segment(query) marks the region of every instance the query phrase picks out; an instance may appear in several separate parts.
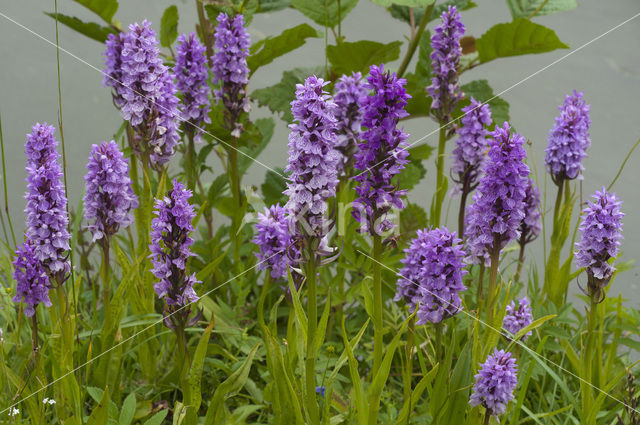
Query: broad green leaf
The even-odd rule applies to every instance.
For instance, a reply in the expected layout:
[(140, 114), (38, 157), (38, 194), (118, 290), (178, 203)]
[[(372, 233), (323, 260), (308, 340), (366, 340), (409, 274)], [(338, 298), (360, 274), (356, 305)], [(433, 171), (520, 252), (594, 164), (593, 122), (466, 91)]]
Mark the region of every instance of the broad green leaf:
[(151, 418), (146, 421), (145, 421), (143, 425), (161, 425), (168, 413), (168, 410), (162, 410), (153, 415)]
[(188, 388), (183, 389), (184, 397), (187, 407), (186, 417), (187, 423), (197, 423), (198, 419), (197, 413), (200, 407), (202, 401), (201, 386), (201, 382), (203, 371), (204, 360), (206, 355), (212, 329), (214, 325), (214, 316), (212, 315), (209, 325), (205, 329), (195, 350), (189, 371), (186, 379)]
[(224, 382), (217, 386), (212, 399), (207, 410), (205, 425), (222, 424), (225, 413), (224, 406), (224, 400), (236, 393), (244, 386), (247, 381), (254, 357), (261, 343), (257, 343), (249, 353), (239, 368), (232, 373)]
[(274, 169), (280, 174), (270, 170), (266, 171), (265, 180), (261, 186), (262, 194), (266, 205), (272, 205), (279, 203), (283, 206), (287, 199), (283, 192), (286, 188), (286, 180), (282, 177), (284, 174), (284, 169), (279, 167)]
[(123, 403), (121, 411), (119, 417), (119, 425), (129, 425), (132, 423), (136, 409), (136, 400), (135, 393), (130, 393), (125, 399)]
[(259, 7), (256, 13), (264, 13), (273, 12), (285, 9), (291, 6), (291, 0), (259, 0)]
[[(268, 117), (270, 118), (261, 118), (255, 121), (254, 125), (255, 131), (250, 133), (248, 133), (241, 138), (241, 151), (246, 154), (238, 154), (238, 167), (240, 175), (244, 175), (250, 166), (255, 163), (255, 160), (270, 142), (274, 132), (275, 126), (274, 118)], [(248, 140), (247, 143), (242, 143), (244, 137), (254, 140)]]
[(420, 8), (424, 8), (433, 4), (435, 0), (371, 0), (371, 1), (384, 7), (390, 7), (391, 5), (395, 5), (411, 7)]
[(476, 48), (478, 52), (478, 58), (481, 63), (504, 57), (547, 52), (562, 48), (569, 48), (569, 46), (559, 40), (555, 32), (551, 29), (522, 18), (517, 18), (513, 22), (496, 24), (476, 40)]
[(400, 213), (400, 231), (402, 240), (409, 241), (417, 230), (427, 227), (428, 223), (426, 211), (423, 208), (416, 204), (408, 202), (404, 209)]
[[(367, 423), (367, 416), (368, 412), (366, 408), (367, 404), (364, 395), (364, 390), (358, 369), (358, 363), (353, 353), (353, 348), (347, 336), (345, 325), (345, 319), (343, 315), (341, 326), (342, 336), (346, 354), (348, 359), (351, 381), (355, 395), (356, 413), (358, 419), (357, 423), (361, 425)], [(368, 323), (368, 320), (363, 328), (364, 329)]]
[(226, 256), (228, 250), (225, 250), (222, 254), (209, 263), (195, 275), (198, 281), (203, 281), (209, 277), (213, 273), (216, 268)]
[(400, 48), (401, 42), (397, 41), (387, 44), (366, 40), (355, 42), (343, 42), (337, 45), (329, 45), (326, 49), (327, 57), (332, 66), (333, 71), (338, 74), (349, 74), (354, 71), (366, 73), (371, 65), (378, 65), (382, 63), (387, 63), (396, 60), (400, 54)]
[(170, 47), (176, 39), (178, 35), (177, 33), (178, 23), (178, 9), (174, 4), (165, 9), (161, 19), (160, 36), (160, 44), (166, 47)]
[(575, 9), (578, 5), (577, 0), (506, 0), (513, 18), (529, 18), (534, 16), (547, 15), (559, 12)]
[(247, 59), (247, 63), (252, 74), (259, 68), (272, 62), (277, 58), (287, 53), (296, 49), (304, 44), (307, 38), (316, 37), (321, 36), (314, 28), (307, 24), (303, 23), (295, 27), (284, 30), (280, 35), (263, 39), (251, 46), (251, 54)]
[(317, 67), (313, 68), (296, 68), (284, 72), (281, 81), (275, 85), (253, 91), (251, 97), (257, 101), (259, 106), (266, 106), (273, 112), (282, 112), (282, 119), (286, 122), (291, 122), (293, 118), (290, 111), (291, 107), (290, 102), (295, 98), (295, 90), (296, 84), (301, 83), (308, 77), (312, 75), (323, 75), (324, 71), (324, 67)]
[(356, 5), (359, 0), (291, 0), (291, 5), (296, 9), (319, 25), (332, 28), (342, 21), (346, 16)]
[(434, 149), (434, 147), (426, 143), (423, 143), (412, 147), (408, 149), (409, 155), (410, 160), (424, 160), (429, 159)]
[(101, 43), (104, 43), (110, 33), (114, 33), (117, 31), (110, 27), (105, 27), (93, 22), (85, 22), (75, 17), (65, 15), (58, 13), (59, 14), (45, 12), (46, 15), (56, 20), (56, 15), (59, 22), (80, 33), (88, 37)]
[(404, 404), (396, 422), (396, 425), (402, 425), (407, 424), (410, 413), (410, 408), (409, 401), (411, 404), (411, 406), (416, 406), (426, 388), (431, 384), (437, 373), (440, 364), (435, 364), (429, 372), (425, 375), (421, 379), (413, 390), (412, 389), (410, 400), (406, 400)]
[(401, 172), (394, 180), (395, 182), (394, 186), (400, 189), (405, 190), (410, 190), (414, 188), (425, 176), (427, 171), (420, 161), (410, 161)]
[(109, 417), (109, 411), (110, 401), (108, 387), (102, 394), (101, 398), (97, 405), (93, 409), (86, 423), (88, 425), (106, 425)]
[[(447, 10), (448, 6), (455, 6), (460, 11), (468, 10), (478, 5), (470, 0), (450, 0), (445, 2), (437, 4), (432, 10), (429, 22), (435, 20), (440, 19), (443, 11)], [(411, 20), (410, 19), (409, 7), (399, 5), (399, 3), (393, 2), (394, 4), (389, 9), (391, 16), (410, 24)], [(417, 25), (422, 19), (424, 12), (424, 8), (413, 8), (414, 16), (414, 21)]]
[(112, 19), (118, 9), (119, 4), (117, 0), (73, 0), (84, 6), (96, 14), (108, 23), (112, 23)]
[(493, 89), (492, 89), (487, 80), (475, 80), (461, 86), (461, 90), (465, 94), (465, 98), (459, 102), (458, 107), (453, 114), (454, 119), (463, 115), (462, 109), (470, 104), (471, 97), (473, 97), (476, 101), (485, 102), (489, 101), (489, 105), (491, 109), (491, 114), (494, 124), (501, 126), (505, 121), (509, 121), (509, 105), (505, 100), (500, 97), (494, 97)]

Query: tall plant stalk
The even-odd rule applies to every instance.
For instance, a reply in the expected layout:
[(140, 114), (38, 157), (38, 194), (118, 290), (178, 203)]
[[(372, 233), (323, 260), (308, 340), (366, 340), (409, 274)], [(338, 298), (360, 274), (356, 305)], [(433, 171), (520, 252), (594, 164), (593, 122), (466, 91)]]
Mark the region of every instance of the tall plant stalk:
[(446, 128), (444, 128), (443, 123), (440, 123), (438, 150), (436, 162), (437, 173), (436, 178), (435, 207), (433, 213), (432, 224), (436, 227), (440, 227), (442, 205), (444, 198), (443, 190), (445, 191), (444, 183), (445, 179), (444, 172), (444, 161), (446, 137)]
[(435, 5), (435, 1), (428, 6), (427, 6), (420, 22), (418, 28), (413, 37), (410, 44), (408, 49), (397, 72), (398, 79), (407, 71), (406, 70), (414, 55), (419, 43), (427, 23), (428, 23)]
[(232, 218), (232, 232), (234, 267), (239, 271), (240, 263), (240, 248), (241, 238), (239, 233), (240, 223), (242, 218), (240, 213), (242, 210), (242, 203), (240, 191), (240, 182), (238, 166), (238, 138), (232, 137), (231, 149), (228, 149), (228, 172), (234, 207), (238, 209)]
[(373, 234), (373, 249), (372, 256), (374, 260), (373, 269), (373, 300), (374, 344), (374, 356), (372, 374), (372, 380), (374, 379), (379, 369), (382, 359), (383, 331), (382, 308), (383, 308), (382, 295), (381, 270), (381, 262), (382, 246), (381, 235)]
[(493, 322), (494, 306), (497, 296), (496, 292), (498, 283), (498, 270), (500, 250), (497, 244), (497, 239), (494, 235), (494, 242), (493, 246), (490, 250), (490, 262), (491, 260), (488, 291), (486, 300), (487, 322), (490, 326)]
[(105, 236), (101, 244), (102, 254), (101, 274), (102, 292), (104, 311), (104, 316), (106, 322), (111, 314), (110, 302), (111, 294), (110, 269), (110, 242), (108, 236)]
[(310, 247), (308, 254), (309, 258), (306, 267), (307, 303), (307, 340), (305, 366), (306, 400), (308, 415), (308, 422), (314, 425), (319, 425), (319, 412), (315, 390), (316, 385), (315, 374), (316, 353), (315, 342), (317, 327), (317, 293), (316, 270), (315, 254)]

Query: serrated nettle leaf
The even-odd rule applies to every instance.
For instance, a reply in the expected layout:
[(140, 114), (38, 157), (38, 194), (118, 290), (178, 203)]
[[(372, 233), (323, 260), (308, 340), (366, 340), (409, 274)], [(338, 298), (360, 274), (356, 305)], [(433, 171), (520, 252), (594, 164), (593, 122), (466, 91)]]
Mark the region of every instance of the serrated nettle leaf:
[(513, 18), (530, 18), (534, 16), (546, 15), (574, 9), (578, 6), (577, 0), (506, 0)]
[(282, 205), (287, 202), (287, 197), (282, 193), (286, 188), (286, 181), (283, 175), (285, 175), (283, 168), (278, 167), (274, 169), (280, 174), (270, 170), (266, 171), (265, 180), (261, 186), (261, 189), (265, 204), (269, 206), (278, 203)]
[(75, 17), (65, 15), (58, 13), (44, 13), (54, 19), (57, 17), (58, 21), (64, 25), (88, 37), (101, 43), (104, 43), (110, 33), (116, 33), (116, 30), (110, 27), (102, 26), (93, 22), (85, 22)]
[(386, 44), (366, 40), (355, 42), (344, 42), (337, 45), (328, 45), (326, 49), (327, 57), (332, 66), (332, 71), (338, 75), (345, 74), (350, 74), (353, 72), (362, 72), (366, 74), (371, 65), (379, 65), (382, 63), (387, 63), (398, 59), (402, 42), (398, 41)]
[(247, 63), (252, 74), (260, 67), (267, 65), (277, 58), (287, 53), (296, 49), (304, 44), (307, 38), (319, 37), (320, 35), (314, 28), (307, 24), (300, 24), (298, 26), (284, 30), (280, 35), (263, 39), (251, 46), (251, 54), (247, 59)]
[(335, 27), (339, 23), (351, 12), (358, 2), (358, 0), (291, 0), (291, 6), (319, 25), (331, 28)]
[(280, 82), (273, 86), (255, 90), (251, 93), (251, 98), (257, 101), (259, 106), (266, 106), (273, 112), (278, 112), (282, 113), (282, 119), (286, 122), (291, 122), (293, 118), (290, 111), (291, 107), (290, 103), (295, 98), (295, 88), (296, 84), (302, 83), (306, 78), (312, 75), (322, 76), (324, 73), (324, 67), (314, 67), (312, 68), (294, 68), (293, 70), (285, 71)]
[(274, 12), (285, 9), (291, 6), (291, 0), (259, 0), (259, 7), (256, 13), (263, 13)]
[(433, 4), (435, 0), (371, 0), (372, 2), (380, 5), (385, 7), (389, 7), (392, 5), (396, 5), (410, 7), (420, 8), (424, 8)]
[[(452, 117), (457, 118), (462, 116), (462, 109), (470, 104), (471, 97), (478, 101), (483, 102), (489, 101), (489, 105), (491, 109), (492, 118), (494, 123), (501, 126), (505, 121), (509, 121), (509, 104), (503, 99), (499, 97), (494, 97), (493, 89), (492, 89), (487, 80), (475, 80), (461, 86), (461, 90), (465, 94), (465, 98), (459, 103), (457, 108)], [(456, 124), (460, 125), (459, 120)]]
[[(465, 11), (477, 6), (477, 4), (470, 0), (450, 0), (445, 2), (436, 4), (432, 10), (429, 22), (439, 19), (444, 11), (450, 6), (455, 6), (460, 11)], [(409, 7), (400, 5), (400, 3), (393, 2), (389, 9), (390, 14), (395, 18), (410, 24), (411, 21)], [(416, 25), (421, 21), (425, 8), (413, 8), (414, 17), (414, 21)]]
[(253, 123), (251, 132), (247, 132), (241, 136), (240, 149), (244, 154), (239, 154), (238, 164), (238, 169), (241, 176), (245, 174), (249, 167), (255, 163), (255, 161), (259, 155), (266, 147), (271, 140), (274, 131), (275, 125), (274, 119), (270, 117), (268, 118), (260, 118)]
[(426, 88), (430, 82), (425, 83), (425, 78), (418, 76), (414, 73), (405, 74), (405, 78), (407, 82), (405, 86), (406, 91), (412, 96), (407, 102), (405, 109), (410, 115), (406, 118), (408, 119), (424, 117), (429, 115), (432, 99), (427, 93)]
[(409, 162), (401, 172), (401, 173), (394, 178), (395, 182), (394, 186), (400, 189), (405, 190), (410, 190), (416, 186), (422, 179), (426, 175), (426, 171), (425, 167), (420, 163), (422, 162), (418, 160)]
[(428, 159), (431, 155), (434, 149), (435, 148), (426, 143), (423, 143), (412, 147), (408, 149), (410, 160), (424, 160)]
[(178, 22), (178, 9), (174, 4), (165, 9), (161, 19), (160, 36), (160, 41), (161, 45), (166, 47), (170, 47), (177, 38), (178, 34), (177, 32)]
[(112, 23), (112, 19), (118, 9), (119, 5), (117, 0), (73, 0), (82, 5), (90, 10), (96, 14), (103, 19), (106, 23)]
[(559, 39), (554, 30), (522, 18), (517, 18), (513, 22), (497, 24), (484, 33), (480, 38), (476, 39), (476, 48), (479, 54), (478, 58), (480, 62), (484, 63), (498, 58), (529, 54), (549, 52), (558, 49), (570, 48)]

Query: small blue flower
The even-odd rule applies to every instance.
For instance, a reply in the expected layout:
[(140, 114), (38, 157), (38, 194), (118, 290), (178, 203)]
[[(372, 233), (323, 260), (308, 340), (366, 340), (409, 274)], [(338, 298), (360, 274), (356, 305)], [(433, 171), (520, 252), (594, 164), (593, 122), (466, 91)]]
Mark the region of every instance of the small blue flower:
[(321, 394), (319, 395), (323, 396), (325, 395), (325, 386), (317, 386), (315, 390), (317, 394)]

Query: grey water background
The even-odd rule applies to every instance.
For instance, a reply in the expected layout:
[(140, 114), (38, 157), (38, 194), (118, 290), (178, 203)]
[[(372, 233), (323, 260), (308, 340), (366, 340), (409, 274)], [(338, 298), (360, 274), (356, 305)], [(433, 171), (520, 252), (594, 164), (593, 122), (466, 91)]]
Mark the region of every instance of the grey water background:
[[(583, 91), (591, 109), (591, 146), (581, 190), (585, 199), (597, 189), (610, 183), (628, 151), (640, 136), (640, 118), (638, 107), (640, 96), (640, 21), (639, 17), (507, 92), (501, 96), (510, 103), (511, 124), (532, 143), (528, 164), (537, 170), (540, 190), (547, 188), (546, 205), (552, 208), (556, 188), (544, 174), (544, 151), (547, 135), (565, 95), (575, 89)], [(3, 124), (10, 209), (18, 237), (24, 225), (24, 140), (33, 123), (45, 121), (57, 126), (58, 102), (55, 47), (0, 16), (0, 108)], [(102, 87), (102, 75), (90, 66), (103, 69), (103, 46), (60, 25), (60, 45), (89, 64), (61, 52), (63, 122), (67, 153), (68, 181), (72, 208), (76, 206), (82, 197), (84, 168), (92, 144), (111, 139), (121, 122), (119, 112), (112, 106), (110, 91)], [(613, 1), (583, 0), (575, 10), (537, 18), (533, 20), (554, 29), (560, 38), (574, 49), (592, 40), (640, 11), (640, 0), (617, 0)], [(392, 18), (382, 7), (365, 0), (360, 0), (359, 5), (343, 20), (342, 31), (348, 41), (367, 39), (384, 42), (404, 39), (401, 56), (406, 52), (409, 26)], [(496, 60), (465, 73), (461, 81), (487, 78), (497, 94), (566, 54), (568, 49), (548, 53)], [(624, 201), (624, 261), (640, 257), (640, 199), (638, 195), (640, 148), (630, 159), (614, 189)], [(164, 8), (176, 2), (179, 10), (179, 32), (193, 31), (196, 19), (195, 2), (182, 0), (121, 0), (116, 18), (125, 25), (147, 18), (157, 31)], [(309, 40), (304, 46), (259, 70), (251, 80), (250, 90), (272, 85), (279, 81), (283, 70), (325, 63), (323, 38)], [(0, 12), (53, 42), (55, 38), (55, 21), (42, 13), (54, 11), (53, 1), (0, 0)], [(477, 37), (495, 24), (512, 20), (506, 4), (501, 0), (478, 0), (479, 7), (463, 12), (467, 33)], [(295, 9), (255, 16), (249, 30), (253, 42), (303, 22), (313, 23)], [(276, 131), (271, 143), (258, 159), (269, 167), (285, 166), (287, 157), (287, 129), (282, 120), (276, 119)], [(640, 301), (637, 263), (632, 270), (620, 275), (613, 284), (609, 296), (622, 294), (637, 306)], [(421, 118), (405, 122), (410, 143), (434, 131), (425, 141), (433, 146), (437, 145), (437, 127), (430, 119)], [(428, 208), (435, 184), (433, 159), (428, 159), (428, 175), (409, 195), (410, 200)], [(58, 7), (60, 13), (95, 22), (99, 19), (71, 0), (59, 0)], [(266, 169), (255, 162), (242, 183), (258, 186), (262, 183)], [(528, 252), (528, 257), (543, 267), (543, 240), (539, 237)], [(453, 198), (446, 224), (455, 230), (458, 198)], [(269, 116), (264, 108), (254, 110), (254, 117)], [(222, 170), (217, 158), (211, 155), (213, 169)], [(392, 70), (399, 65), (397, 61), (388, 65)], [(572, 292), (576, 291), (576, 283), (572, 282)], [(453, 150), (450, 142), (446, 152)]]

